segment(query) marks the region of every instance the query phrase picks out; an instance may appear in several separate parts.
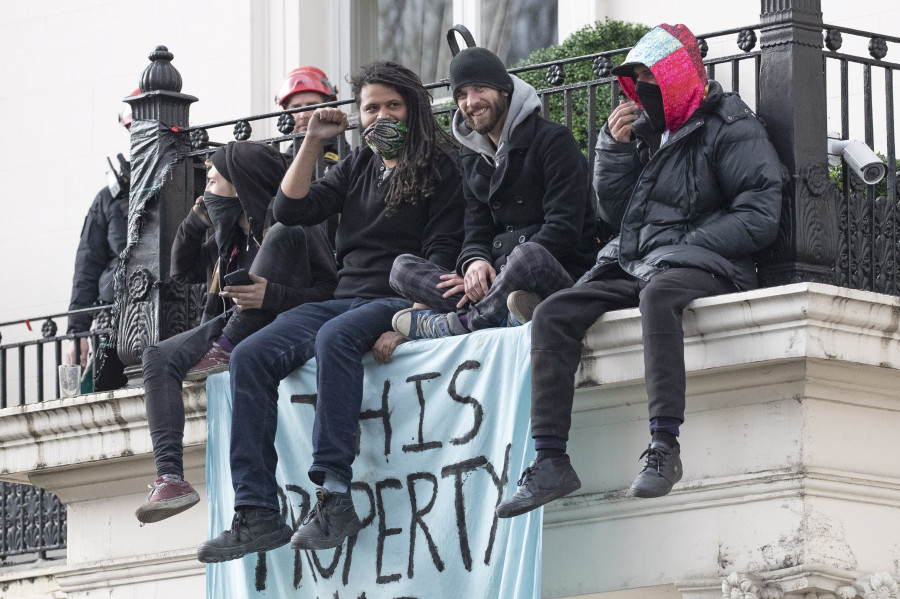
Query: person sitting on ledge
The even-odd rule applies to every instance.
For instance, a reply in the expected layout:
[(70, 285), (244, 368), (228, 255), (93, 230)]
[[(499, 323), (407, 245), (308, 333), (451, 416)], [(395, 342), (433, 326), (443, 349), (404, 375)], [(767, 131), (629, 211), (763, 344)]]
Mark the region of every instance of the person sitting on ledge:
[(752, 255), (774, 242), (778, 230), (784, 177), (779, 158), (760, 121), (736, 93), (726, 93), (717, 82), (708, 80), (696, 40), (685, 25), (661, 25), (648, 32), (629, 52), (623, 64), (613, 69), (627, 98), (612, 112), (598, 139), (594, 183), (601, 217), (621, 232), (598, 253), (596, 265), (571, 288), (556, 293), (536, 308), (532, 325), (532, 433), (538, 458), (523, 472), (517, 492), (496, 507), (499, 518), (520, 515), (579, 489), (581, 484), (566, 451), (572, 415), (575, 373), (582, 359), (582, 338), (598, 318), (610, 310), (640, 307), (644, 350), (645, 380), (649, 403), (651, 443), (641, 457), (645, 465), (629, 489), (636, 498), (665, 496), (683, 475), (678, 437), (685, 410), (685, 373), (682, 313), (693, 299), (755, 288), (758, 280)]
[[(171, 278), (184, 285), (206, 281), (209, 293), (201, 325), (146, 348), (142, 356), (146, 411), (158, 473), (146, 502), (137, 509), (136, 516), (143, 523), (157, 522), (188, 509), (199, 501), (199, 496), (183, 475), (183, 438), (185, 419), (181, 382), (227, 369), (230, 353), (244, 339), (274, 320), (276, 314), (303, 303), (321, 301), (331, 298), (337, 282), (333, 253), (322, 226), (306, 227), (275, 224), (267, 229), (266, 211), (288, 166), (283, 155), (267, 144), (234, 141), (214, 151), (208, 165), (206, 192), (199, 198), (178, 229), (171, 253)], [(228, 285), (229, 275), (240, 269), (246, 270), (250, 283)]]
[[(362, 67), (350, 82), (360, 111), (363, 144), (321, 178), (310, 183), (315, 162), (324, 141), (348, 129), (347, 115), (336, 107), (315, 109), (303, 142), (282, 183), (274, 205), (276, 219), (285, 224), (318, 224), (334, 213), (342, 215), (337, 230), (338, 283), (334, 300), (300, 306), (279, 315), (274, 322), (243, 341), (235, 350), (230, 367), (233, 404), (230, 459), (235, 511), (231, 528), (199, 546), (198, 559), (205, 563), (236, 559), (246, 554), (274, 549), (290, 542), (293, 549), (323, 549), (336, 547), (362, 527), (354, 508), (350, 489), (363, 390), (363, 355), (372, 349), (376, 359), (385, 361), (397, 343), (390, 331), (392, 316), (412, 303), (396, 294), (387, 283), (392, 263), (399, 254), (419, 255), (442, 268), (451, 268), (461, 246), (463, 205), (456, 149), (452, 139), (441, 130), (432, 113), (429, 94), (416, 74), (395, 62), (381, 61)], [(317, 396), (312, 437), (313, 457), (308, 476), (316, 485), (317, 502), (296, 534), (285, 522), (279, 508), (275, 442), (279, 382), (313, 357), (316, 361)]]
[(534, 88), (507, 72), (500, 58), (485, 48), (474, 47), (461, 50), (450, 63), (450, 86), (458, 108), (452, 123), (453, 134), (463, 146), (460, 156), (466, 202), (465, 241), (454, 272), (412, 255), (398, 256), (391, 274), (391, 286), (418, 306), (397, 313), (392, 322), (394, 330), (408, 339), (436, 338), (462, 334), (481, 329), (526, 323), (540, 299), (569, 286), (592, 265), (597, 252), (595, 197), (590, 187), (588, 164), (569, 129), (539, 116), (541, 103)]

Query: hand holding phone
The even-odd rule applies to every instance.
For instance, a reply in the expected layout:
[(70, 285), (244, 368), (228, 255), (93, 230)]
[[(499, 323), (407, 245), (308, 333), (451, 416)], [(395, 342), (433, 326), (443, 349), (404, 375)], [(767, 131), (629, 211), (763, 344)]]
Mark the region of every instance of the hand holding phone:
[(224, 281), (226, 286), (245, 286), (252, 285), (253, 281), (250, 277), (248, 272), (245, 268), (241, 268), (224, 276)]

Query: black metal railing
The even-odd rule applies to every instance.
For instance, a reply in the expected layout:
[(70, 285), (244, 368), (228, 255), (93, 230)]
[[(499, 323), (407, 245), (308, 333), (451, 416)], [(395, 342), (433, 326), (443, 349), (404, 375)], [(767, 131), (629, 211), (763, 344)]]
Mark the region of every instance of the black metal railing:
[[(37, 332), (32, 330), (32, 322), (40, 323), (40, 337), (27, 339), (0, 345), (0, 409), (15, 405), (21, 406), (30, 403), (42, 402), (46, 399), (60, 398), (58, 368), (63, 362), (64, 342), (72, 343), (74, 347), (74, 364), (81, 364), (81, 345), (78, 340), (89, 337), (96, 348), (105, 342), (112, 331), (109, 306), (98, 306), (74, 311), (0, 323), (0, 340), (4, 330), (8, 331), (16, 327), (25, 327), (36, 336)], [(87, 332), (57, 335), (58, 326), (55, 320), (77, 314), (94, 314), (95, 329)], [(93, 352), (91, 362), (98, 360), (98, 352)], [(100, 364), (92, 363), (95, 372)]]
[(66, 509), (56, 496), (34, 486), (0, 482), (0, 566), (36, 560), (57, 559), (64, 557), (66, 545), (66, 530), (67, 526)]
[[(827, 121), (823, 59), (843, 60), (845, 72), (848, 64), (862, 64), (865, 71), (864, 89), (870, 85), (871, 69), (883, 69), (890, 87), (894, 66), (883, 61), (882, 46), (897, 39), (823, 25), (817, 1), (805, 0), (796, 7), (794, 0), (763, 0), (760, 23), (703, 34), (698, 38), (709, 77), (718, 81), (728, 91), (738, 91), (764, 121), (781, 158), (792, 176), (791, 197), (785, 204), (778, 241), (759, 258), (761, 283), (768, 286), (800, 281), (815, 281), (897, 294), (895, 266), (896, 246), (895, 175), (891, 167), (884, 201), (871, 186), (857, 187), (852, 177), (844, 188), (844, 202), (838, 207), (836, 189), (828, 182), (825, 151)], [(258, 135), (256, 140), (275, 144), (296, 143), (303, 135), (292, 133), (295, 114), (325, 106), (348, 106), (352, 99), (198, 125), (188, 123), (188, 106), (195, 98), (181, 94), (181, 78), (171, 63), (173, 55), (160, 46), (150, 57), (151, 62), (142, 78), (142, 94), (128, 100), (137, 109), (136, 118), (157, 119), (176, 134), (169, 143), (182, 158), (197, 158), (231, 139), (249, 140), (255, 131), (277, 129), (281, 136)], [(598, 131), (620, 99), (621, 91), (610, 71), (630, 49), (624, 48), (511, 69), (523, 79), (539, 72), (538, 91), (545, 116), (571, 127), (593, 168)], [(168, 199), (154, 203), (169, 211), (150, 234), (156, 244), (174, 227), (193, 202), (186, 194), (191, 185), (161, 186)], [(837, 53), (832, 48), (835, 31), (865, 35), (876, 39), (871, 59)], [(152, 268), (141, 270), (138, 260), (127, 266), (126, 278), (137, 277), (143, 290), (165, 285), (167, 263), (158, 247)], [(142, 295), (125, 298), (125, 311), (147, 315), (146, 302), (157, 302), (151, 317), (164, 321), (166, 312), (161, 301)], [(888, 109), (884, 125), (888, 162), (894, 161), (894, 122), (892, 94), (885, 95)], [(875, 145), (871, 92), (865, 92), (868, 98), (863, 117), (866, 123), (865, 142)], [(359, 142), (357, 124), (351, 116), (350, 136), (339, 136), (341, 157)], [(157, 324), (156, 329), (129, 341), (129, 347), (139, 348), (165, 327)], [(434, 110), (439, 115), (452, 115), (456, 107), (438, 97)], [(427, 85), (435, 96), (448, 96), (447, 79)], [(587, 64), (594, 78), (577, 81), (566, 72), (584, 71)], [(846, 135), (850, 116), (844, 116), (842, 130)], [(140, 146), (153, 152), (159, 143)], [(177, 204), (184, 207), (182, 213), (171, 208)], [(130, 335), (120, 324), (120, 335)], [(141, 200), (141, 211), (149, 204)]]
[[(838, 212), (840, 240), (837, 269), (839, 286), (899, 295), (900, 285), (897, 263), (900, 223), (900, 214), (897, 209), (897, 165), (895, 97), (895, 74), (900, 68), (900, 64), (886, 60), (891, 45), (899, 50), (900, 38), (831, 25), (825, 27), (825, 74), (830, 85), (828, 96), (829, 127), (843, 139), (860, 139), (880, 152), (888, 166), (885, 181), (877, 185), (867, 185), (848, 169), (837, 169), (841, 192)], [(867, 49), (868, 57), (849, 54), (845, 46), (847, 42)]]

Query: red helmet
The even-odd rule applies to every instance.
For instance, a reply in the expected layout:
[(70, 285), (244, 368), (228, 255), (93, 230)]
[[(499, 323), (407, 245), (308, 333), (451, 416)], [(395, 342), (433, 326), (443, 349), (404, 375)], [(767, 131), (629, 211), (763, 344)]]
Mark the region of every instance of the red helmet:
[[(132, 123), (133, 118), (132, 113), (132, 109), (131, 105), (126, 103), (125, 106), (119, 115), (119, 120), (125, 128), (129, 130)], [(128, 97), (137, 95), (141, 93), (139, 88), (133, 91)]]
[(333, 101), (337, 99), (337, 90), (328, 79), (324, 72), (315, 67), (305, 66), (293, 70), (285, 76), (280, 89), (276, 97), (276, 103), (284, 108), (289, 97), (299, 92), (315, 92), (324, 96), (326, 101)]

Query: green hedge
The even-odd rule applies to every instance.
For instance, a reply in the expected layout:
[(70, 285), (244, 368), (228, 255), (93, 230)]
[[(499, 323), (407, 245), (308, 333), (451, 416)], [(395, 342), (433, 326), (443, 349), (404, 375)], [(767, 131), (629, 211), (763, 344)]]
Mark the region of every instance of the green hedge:
[[(645, 25), (607, 19), (603, 22), (598, 21), (576, 31), (559, 45), (537, 50), (524, 60), (513, 67), (518, 67), (586, 55), (633, 46), (651, 28)], [(588, 150), (587, 89), (572, 91), (572, 113), (573, 133), (586, 155)], [(565, 84), (590, 81), (598, 79), (592, 70), (591, 60), (565, 65)], [(597, 88), (597, 128), (605, 123), (611, 111), (610, 86), (605, 85)], [(546, 68), (521, 73), (517, 75), (539, 90), (550, 87), (546, 77)], [(553, 94), (550, 101), (550, 119), (559, 123), (565, 123), (564, 99), (562, 94)], [(613, 58), (614, 64), (621, 64), (625, 55), (621, 54)]]

